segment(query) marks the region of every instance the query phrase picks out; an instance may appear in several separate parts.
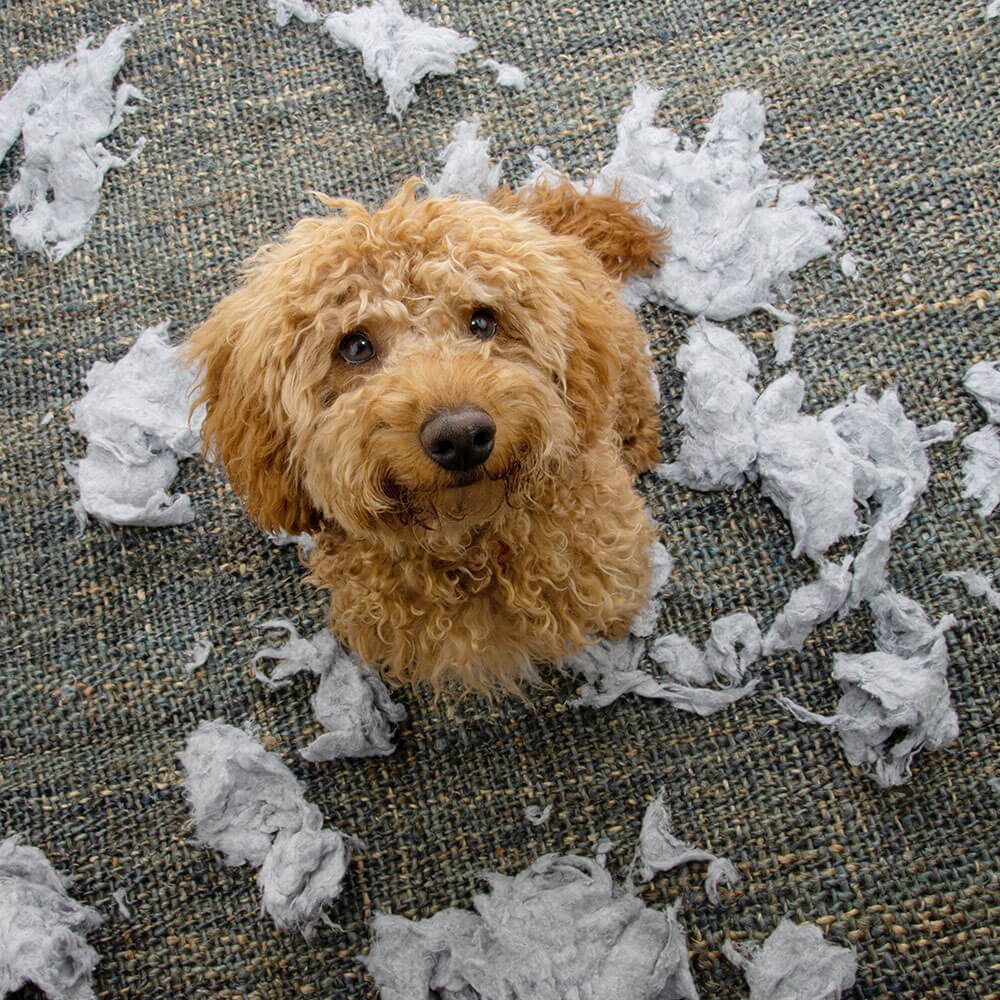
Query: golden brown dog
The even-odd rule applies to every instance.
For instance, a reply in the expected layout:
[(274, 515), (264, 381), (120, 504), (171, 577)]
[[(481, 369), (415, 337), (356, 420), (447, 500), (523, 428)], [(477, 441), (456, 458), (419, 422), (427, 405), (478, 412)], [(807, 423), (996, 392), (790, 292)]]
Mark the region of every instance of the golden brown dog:
[(200, 400), (207, 403), (204, 438), (262, 528), (313, 533), (317, 547), (310, 559), (311, 579), (331, 594), (330, 625), (337, 636), (391, 680), (460, 685), (473, 691), (520, 690), (522, 682), (536, 679), (535, 664), (554, 663), (593, 638), (623, 634), (648, 597), (653, 524), (633, 486), (634, 475), (657, 461), (659, 436), (650, 357), (636, 318), (619, 300), (619, 279), (647, 268), (661, 240), (616, 197), (580, 194), (566, 182), (515, 193), (503, 188), (487, 202), (419, 197), (412, 180), (384, 208), (372, 214), (352, 201), (323, 199), (341, 214), (299, 221), (283, 242), (263, 248), (248, 264), (242, 282), (191, 337), (188, 351), (202, 369)]

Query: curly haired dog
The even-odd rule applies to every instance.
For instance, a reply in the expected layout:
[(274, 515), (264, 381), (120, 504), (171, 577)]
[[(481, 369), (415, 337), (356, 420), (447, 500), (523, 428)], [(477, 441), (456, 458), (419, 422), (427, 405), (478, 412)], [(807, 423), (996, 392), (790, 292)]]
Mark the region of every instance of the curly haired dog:
[(301, 220), (281, 243), (263, 248), (248, 262), (241, 284), (191, 337), (187, 352), (201, 367), (200, 400), (206, 402), (205, 445), (224, 465), (232, 484), (262, 528), (314, 533), (310, 579), (331, 592), (330, 625), (335, 634), (392, 681), (428, 682), (436, 691), (449, 681), (482, 693), (537, 680), (535, 663), (557, 663), (589, 640), (623, 634), (648, 597), (653, 526), (632, 481), (658, 459), (658, 419), (647, 343), (634, 316), (619, 300), (619, 279), (644, 270), (661, 247), (661, 234), (649, 229), (618, 197), (579, 193), (566, 181), (516, 193), (502, 188), (487, 202), (419, 197), (413, 180), (375, 214), (352, 201), (321, 199), (341, 214)]

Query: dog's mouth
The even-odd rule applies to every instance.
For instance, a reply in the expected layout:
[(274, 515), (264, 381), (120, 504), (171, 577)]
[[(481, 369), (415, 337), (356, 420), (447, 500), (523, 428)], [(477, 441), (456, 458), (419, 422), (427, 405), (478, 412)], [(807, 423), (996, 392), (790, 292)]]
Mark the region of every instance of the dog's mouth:
[(451, 473), (449, 485), (446, 488), (450, 490), (455, 489), (462, 489), (474, 484), (480, 482), (484, 479), (483, 473), (479, 470), (469, 470), (467, 471), (459, 471)]

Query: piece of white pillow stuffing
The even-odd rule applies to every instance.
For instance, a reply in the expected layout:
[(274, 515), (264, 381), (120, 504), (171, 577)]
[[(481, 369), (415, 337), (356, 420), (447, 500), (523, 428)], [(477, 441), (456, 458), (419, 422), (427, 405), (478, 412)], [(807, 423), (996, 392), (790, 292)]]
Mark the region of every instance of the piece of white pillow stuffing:
[(406, 717), (406, 709), (393, 701), (380, 677), (372, 668), (359, 664), (356, 658), (345, 649), (328, 630), (322, 630), (310, 639), (300, 637), (292, 622), (277, 619), (263, 623), (264, 628), (285, 630), (289, 639), (283, 646), (262, 648), (254, 658), (255, 664), (266, 659), (277, 663), (270, 677), (257, 670), (256, 678), (274, 689), (289, 684), (292, 677), (305, 670), (319, 676), (319, 684), (312, 698), (314, 715), (326, 731), (300, 752), (309, 761), (327, 761), (347, 757), (362, 757), (392, 754), (395, 748), (391, 740), (393, 725)]
[(199, 843), (224, 854), (226, 864), (236, 866), (249, 863), (260, 869), (258, 880), (262, 894), (262, 906), (280, 930), (299, 930), (307, 938), (312, 935), (326, 905), (338, 898), (351, 854), (351, 842), (335, 829), (325, 828), (319, 808), (305, 801), (303, 786), (276, 754), (266, 751), (252, 734), (217, 720), (203, 722), (189, 738), (180, 759), (185, 775), (185, 786)]
[(166, 323), (144, 330), (127, 354), (117, 362), (96, 362), (86, 375), (87, 393), (73, 405), (73, 429), (87, 437), (87, 455), (78, 463), (66, 463), (80, 490), (80, 499), (73, 507), (82, 526), (89, 515), (107, 524), (155, 527), (188, 523), (194, 516), (188, 496), (171, 497), (165, 492), (177, 473), (177, 460), (195, 456), (200, 450), (200, 428), (205, 414), (202, 406), (190, 414), (191, 392), (196, 375), (179, 361), (179, 349), (168, 345)]
[(146, 141), (142, 138), (125, 160), (109, 152), (101, 141), (117, 128), (126, 114), (135, 111), (143, 96), (137, 88), (126, 83), (113, 90), (113, 82), (124, 61), (124, 45), (139, 25), (135, 22), (114, 28), (99, 47), (91, 49), (92, 35), (83, 38), (70, 58), (24, 69), (8, 93), (0, 101), (0, 161), (21, 135), (24, 141), (24, 159), (17, 182), (6, 195), (6, 207), (15, 213), (9, 227), (18, 247), (43, 254), (55, 262), (83, 243), (99, 204), (101, 186), (108, 170), (129, 164), (141, 151)]
[(285, 27), (293, 17), (306, 24), (313, 24), (323, 20), (323, 14), (312, 4), (305, 0), (267, 0), (268, 7), (274, 12), (278, 27)]
[(485, 68), (495, 73), (496, 82), (497, 86), (523, 91), (527, 83), (527, 76), (517, 65), (501, 62), (491, 58), (480, 61)]
[(340, 48), (352, 48), (361, 52), (365, 72), (370, 80), (381, 83), (388, 98), (387, 111), (399, 120), (415, 97), (415, 87), (427, 74), (448, 75), (456, 73), (458, 57), (473, 50), (477, 44), (475, 40), (446, 27), (429, 25), (404, 13), (398, 0), (375, 0), (369, 6), (353, 8), (349, 13), (332, 13), (325, 19), (324, 28)]
[(430, 1000), (435, 997), (485, 997), (512, 1000), (565, 1000), (569, 997), (624, 998), (631, 1000), (695, 1000), (697, 993), (691, 974), (684, 933), (673, 907), (655, 910), (614, 884), (608, 872), (593, 858), (547, 854), (514, 877), (492, 873), (484, 876), (490, 892), (472, 897), (473, 911), (451, 908), (419, 921), (379, 913), (372, 922), (372, 948), (363, 961), (385, 1000)]
[(860, 654), (835, 653), (832, 675), (844, 691), (833, 716), (818, 715), (783, 697), (778, 699), (798, 720), (826, 726), (838, 733), (849, 764), (863, 768), (882, 787), (898, 786), (909, 779), (913, 755), (922, 750), (932, 751), (950, 745), (958, 736), (958, 721), (950, 699), (947, 677), (948, 655), (945, 634), (956, 622), (950, 615), (933, 627), (922, 608), (913, 600), (889, 589), (869, 600), (875, 624), (875, 652)]
[(739, 882), (740, 876), (734, 865), (727, 858), (718, 856), (710, 852), (694, 848), (675, 836), (671, 830), (670, 816), (664, 804), (665, 791), (661, 791), (655, 800), (647, 807), (644, 814), (636, 857), (640, 879), (645, 882), (650, 881), (656, 872), (667, 871), (690, 863), (707, 862), (708, 866), (705, 882), (705, 892), (711, 902), (717, 906), (720, 902), (718, 887), (721, 882), (732, 888)]
[(434, 197), (445, 197), (455, 195), (471, 199), (485, 199), (500, 183), (500, 166), (492, 161), (489, 155), (489, 140), (479, 137), (480, 119), (475, 115), (471, 120), (457, 122), (452, 133), (452, 140), (437, 157), (442, 165), (440, 176), (434, 181), (424, 181), (429, 194)]
[(1000, 610), (1000, 591), (993, 587), (993, 579), (992, 574), (982, 574), (972, 570), (945, 572), (942, 578), (958, 580), (964, 586), (970, 597), (985, 597), (989, 605)]
[(723, 953), (727, 959), (742, 970), (750, 988), (750, 1000), (836, 1000), (855, 984), (857, 961), (853, 951), (826, 942), (819, 927), (810, 923), (797, 925), (784, 918), (762, 945), (746, 956), (729, 941), (723, 944)]
[(85, 935), (103, 923), (101, 915), (71, 898), (66, 891), (67, 882), (52, 866), (41, 850), (21, 843), (15, 834), (0, 843), (0, 997), (4, 997), (31, 983), (55, 1000), (92, 1000), (95, 996), (91, 983), (92, 972), (98, 961), (97, 952), (85, 941)]
[[(790, 292), (790, 274), (812, 260), (830, 253), (843, 236), (842, 224), (825, 205), (811, 198), (812, 179), (789, 183), (775, 177), (761, 155), (766, 118), (763, 97), (756, 91), (736, 90), (725, 93), (700, 145), (652, 122), (665, 93), (639, 83), (618, 126), (616, 149), (593, 183), (594, 190), (605, 194), (620, 186), (621, 197), (638, 202), (649, 220), (671, 232), (666, 262), (653, 276), (632, 279), (626, 286), (626, 298), (633, 304), (648, 300), (713, 320), (727, 320), (764, 308), (787, 320), (791, 317), (773, 304)], [(547, 163), (537, 160), (533, 180), (551, 169)]]

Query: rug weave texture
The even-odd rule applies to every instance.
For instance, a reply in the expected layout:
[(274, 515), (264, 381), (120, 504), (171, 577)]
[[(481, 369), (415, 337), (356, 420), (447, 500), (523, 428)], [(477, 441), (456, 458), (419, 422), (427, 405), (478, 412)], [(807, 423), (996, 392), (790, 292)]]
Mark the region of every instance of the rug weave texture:
[[(556, 164), (582, 177), (605, 163), (635, 80), (667, 89), (657, 121), (699, 138), (725, 90), (759, 87), (769, 106), (765, 155), (781, 178), (816, 177), (816, 193), (842, 218), (861, 276), (849, 282), (831, 257), (796, 274), (789, 306), (801, 316), (795, 357), (814, 414), (858, 388), (898, 386), (905, 409), (921, 425), (950, 416), (963, 437), (985, 422), (960, 380), (971, 362), (1000, 353), (1000, 20), (986, 21), (984, 0), (769, 0), (609, 0), (409, 3), (409, 11), (480, 40), (455, 77), (425, 79), (401, 123), (385, 113), (385, 93), (365, 78), (360, 58), (299, 21), (279, 30), (267, 5), (249, 0), (25, 0), (0, 3), (0, 93), (25, 66), (68, 56), (80, 37), (141, 17), (121, 75), (148, 98), (107, 143), (121, 153), (148, 137), (137, 161), (108, 175), (90, 237), (58, 265), (17, 251), (4, 224), (0, 246), (0, 837), (19, 832), (73, 878), (72, 895), (108, 916), (90, 940), (102, 957), (93, 983), (100, 998), (375, 997), (359, 963), (375, 911), (420, 917), (469, 900), (483, 871), (517, 872), (546, 852), (591, 853), (604, 836), (617, 844), (608, 865), (621, 878), (631, 857), (644, 808), (662, 786), (679, 837), (734, 860), (743, 881), (716, 906), (706, 900), (699, 866), (659, 875), (641, 894), (653, 907), (680, 899), (696, 980), (703, 997), (747, 996), (741, 975), (720, 956), (723, 940), (762, 941), (784, 916), (814, 922), (860, 957), (855, 997), (998, 997), (1000, 970), (998, 711), (1000, 704), (1000, 614), (940, 576), (967, 567), (1000, 574), (999, 514), (984, 522), (962, 495), (960, 440), (933, 448), (931, 486), (894, 540), (889, 579), (936, 618), (954, 611), (950, 682), (963, 733), (951, 749), (917, 758), (911, 783), (887, 792), (848, 766), (832, 733), (793, 721), (770, 695), (781, 692), (819, 711), (831, 711), (839, 693), (830, 676), (833, 652), (871, 650), (871, 622), (864, 611), (820, 627), (802, 653), (765, 660), (759, 693), (706, 720), (629, 697), (602, 711), (568, 708), (575, 684), (557, 676), (531, 707), (509, 700), (432, 703), (402, 691), (408, 712), (393, 756), (331, 764), (307, 764), (296, 752), (316, 735), (307, 677), (278, 692), (254, 682), (248, 667), (269, 617), (291, 617), (306, 635), (323, 625), (324, 597), (305, 583), (293, 549), (276, 547), (252, 524), (221, 475), (198, 460), (184, 463), (175, 490), (190, 493), (198, 516), (183, 529), (76, 529), (66, 462), (84, 453), (69, 412), (92, 362), (121, 357), (142, 329), (168, 319), (179, 341), (233, 285), (241, 259), (318, 207), (312, 189), (377, 205), (412, 173), (430, 172), (456, 121), (477, 113), (510, 182), (528, 175), (527, 150), (543, 144)], [(310, 942), (277, 932), (261, 912), (255, 872), (193, 845), (176, 754), (201, 719), (250, 720), (296, 773), (331, 824), (364, 841), (326, 927)], [(646, 477), (642, 485), (676, 565), (663, 625), (702, 643), (715, 616), (747, 609), (766, 627), (793, 588), (812, 576), (779, 512), (752, 487), (733, 494), (696, 494)], [(641, 312), (662, 378), (664, 457), (676, 454), (681, 380), (672, 363), (690, 318), (648, 307)], [(760, 313), (732, 324), (762, 359), (761, 386), (782, 372), (771, 362), (773, 321)], [(525, 92), (497, 89), (479, 57), (516, 63), (530, 75)], [(189, 675), (181, 666), (198, 637), (214, 642), (213, 659)], [(525, 805), (555, 804), (547, 825), (524, 823)], [(15, 183), (20, 146), (0, 166), (0, 190)], [(121, 917), (110, 895), (125, 890), (132, 918)]]

